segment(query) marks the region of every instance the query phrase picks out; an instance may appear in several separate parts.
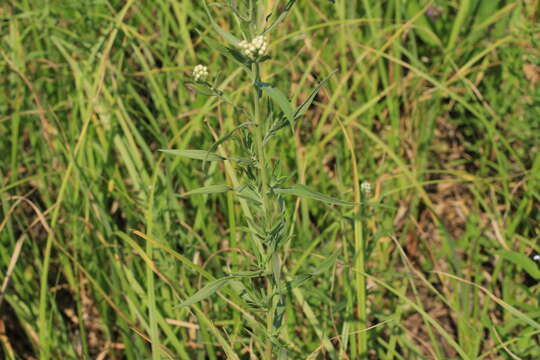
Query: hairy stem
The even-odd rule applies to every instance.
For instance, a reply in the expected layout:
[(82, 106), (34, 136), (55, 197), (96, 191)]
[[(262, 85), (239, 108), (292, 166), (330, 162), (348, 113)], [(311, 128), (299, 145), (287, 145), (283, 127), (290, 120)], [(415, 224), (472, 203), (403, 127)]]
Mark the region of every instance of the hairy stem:
[[(253, 97), (254, 121), (257, 125), (254, 132), (254, 138), (257, 154), (257, 158), (259, 170), (259, 186), (263, 203), (262, 210), (262, 222), (267, 224), (271, 217), (268, 199), (268, 179), (266, 157), (263, 141), (264, 137), (264, 123), (261, 115), (260, 106), (260, 91), (258, 87), (258, 82), (260, 81), (259, 74), (259, 63), (253, 63), (252, 68), (254, 76)], [(272, 295), (274, 291), (272, 282), (270, 279), (267, 283), (268, 308), (267, 317), (267, 331), (268, 339), (265, 348), (265, 359), (271, 359), (272, 349), (272, 343), (270, 339), (273, 324)], [(268, 261), (267, 271), (271, 274), (271, 265)], [(262, 254), (264, 259), (269, 259), (269, 254)]]

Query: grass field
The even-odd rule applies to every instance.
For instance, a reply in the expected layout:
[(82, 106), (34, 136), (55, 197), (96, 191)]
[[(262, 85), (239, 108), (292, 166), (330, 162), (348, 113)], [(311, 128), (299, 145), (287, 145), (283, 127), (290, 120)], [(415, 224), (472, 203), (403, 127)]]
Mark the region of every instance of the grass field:
[[(1, 0), (0, 11), (0, 359), (280, 359), (540, 359), (540, 0), (297, 0), (207, 0), (208, 9), (202, 0)], [(250, 40), (270, 24), (284, 20), (266, 34), (268, 59), (251, 57), (234, 38)], [(192, 77), (196, 64), (208, 66), (207, 83)]]

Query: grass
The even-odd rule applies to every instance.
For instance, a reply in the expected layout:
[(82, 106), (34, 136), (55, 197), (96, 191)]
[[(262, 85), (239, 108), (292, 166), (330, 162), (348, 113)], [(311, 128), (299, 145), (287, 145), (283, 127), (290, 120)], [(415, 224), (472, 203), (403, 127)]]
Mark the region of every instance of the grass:
[[(270, 33), (269, 59), (261, 67), (261, 79), (280, 88), (296, 109), (329, 76), (301, 120), (253, 152), (258, 162), (262, 153), (267, 187), (277, 166), (287, 179), (278, 195), (284, 199), (287, 227), (283, 242), (267, 264), (250, 232), (246, 213), (258, 214), (249, 199), (230, 192), (180, 196), (190, 191), (219, 184), (236, 189), (246, 181), (239, 165), (231, 161), (200, 161), (167, 154), (158, 149), (210, 149), (217, 140), (232, 132), (230, 139), (212, 150), (220, 157), (250, 157), (243, 137), (250, 128), (236, 128), (248, 119), (229, 103), (251, 109), (257, 101), (248, 72), (215, 50), (226, 42), (216, 31), (216, 26), (240, 37), (240, 26), (225, 8), (210, 5), (214, 26), (201, 2), (191, 1), (6, 1), (0, 5), (0, 295), (0, 358), (13, 359), (226, 359), (277, 359), (285, 348), (289, 359), (531, 359), (540, 358), (539, 263), (532, 258), (540, 252), (540, 91), (539, 0), (457, 1), (298, 1), (283, 22)], [(190, 73), (197, 63), (208, 65), (214, 85), (228, 97), (203, 96), (195, 90)], [(348, 203), (369, 200), (363, 207), (318, 201), (322, 195)], [(272, 95), (264, 94), (256, 114), (266, 115)], [(359, 187), (362, 181), (372, 182), (373, 192), (368, 199)], [(213, 289), (200, 301), (181, 306), (208, 287)], [(279, 329), (273, 326), (278, 307), (285, 314)], [(286, 1), (264, 2), (280, 12)], [(263, 264), (267, 273), (251, 276)]]

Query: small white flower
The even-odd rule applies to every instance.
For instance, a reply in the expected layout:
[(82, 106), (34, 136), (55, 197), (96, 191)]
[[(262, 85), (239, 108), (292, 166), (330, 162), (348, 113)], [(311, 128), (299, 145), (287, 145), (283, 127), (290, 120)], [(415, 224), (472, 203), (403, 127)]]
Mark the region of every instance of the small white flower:
[(208, 68), (205, 66), (200, 64), (196, 66), (195, 67), (193, 71), (193, 77), (196, 82), (203, 81), (205, 81), (208, 75), (209, 75)]
[(537, 254), (533, 256), (533, 260), (536, 261), (540, 261), (540, 255)]
[(252, 60), (254, 60), (261, 56), (267, 51), (268, 43), (263, 36), (256, 36), (250, 43), (244, 40), (239, 43), (239, 46), (243, 54)]
[(371, 184), (369, 182), (365, 181), (361, 183), (361, 189), (362, 193), (367, 197), (369, 197), (371, 196), (372, 188)]

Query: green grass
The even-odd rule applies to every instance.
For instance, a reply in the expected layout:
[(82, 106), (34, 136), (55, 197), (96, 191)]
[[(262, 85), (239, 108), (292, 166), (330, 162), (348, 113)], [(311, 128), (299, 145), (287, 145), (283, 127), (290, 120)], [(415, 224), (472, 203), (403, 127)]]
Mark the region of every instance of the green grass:
[[(222, 98), (199, 95), (189, 83), (194, 65), (205, 63), (230, 102), (250, 108), (253, 100), (250, 76), (213, 48), (226, 44), (210, 23), (202, 2), (186, 0), (124, 1), (50, 1), (6, 0), (0, 7), (0, 359), (43, 359), (270, 359), (273, 340), (287, 348), (289, 359), (361, 359), (366, 345), (369, 359), (540, 359), (540, 263), (531, 259), (540, 252), (540, 4), (539, 0), (342, 1), (299, 0), (285, 19), (269, 36), (271, 59), (262, 66), (262, 80), (277, 85), (298, 107), (321, 81), (334, 72), (292, 131), (289, 125), (264, 148), (266, 168), (270, 170), (278, 161), (289, 186), (302, 183), (315, 192), (348, 202), (362, 201), (360, 182), (369, 181), (375, 187), (368, 206), (343, 206), (316, 201), (317, 196), (296, 197), (305, 187), (287, 189), (288, 238), (279, 251), (280, 277), (285, 284), (283, 325), (276, 339), (270, 339), (272, 318), (250, 306), (272, 292), (271, 280), (234, 278), (205, 299), (186, 307), (178, 306), (202, 289), (231, 274), (252, 271), (260, 259), (245, 218), (251, 203), (230, 193), (183, 196), (186, 192), (219, 183), (238, 188), (243, 178), (235, 162), (193, 160), (162, 153), (158, 149), (206, 149), (247, 120)], [(209, 6), (217, 25), (241, 38), (238, 24), (225, 8)], [(214, 151), (220, 156), (244, 157), (240, 130)], [(246, 287), (260, 288), (260, 299), (247, 299)], [(281, 9), (286, 1), (267, 1)]]

